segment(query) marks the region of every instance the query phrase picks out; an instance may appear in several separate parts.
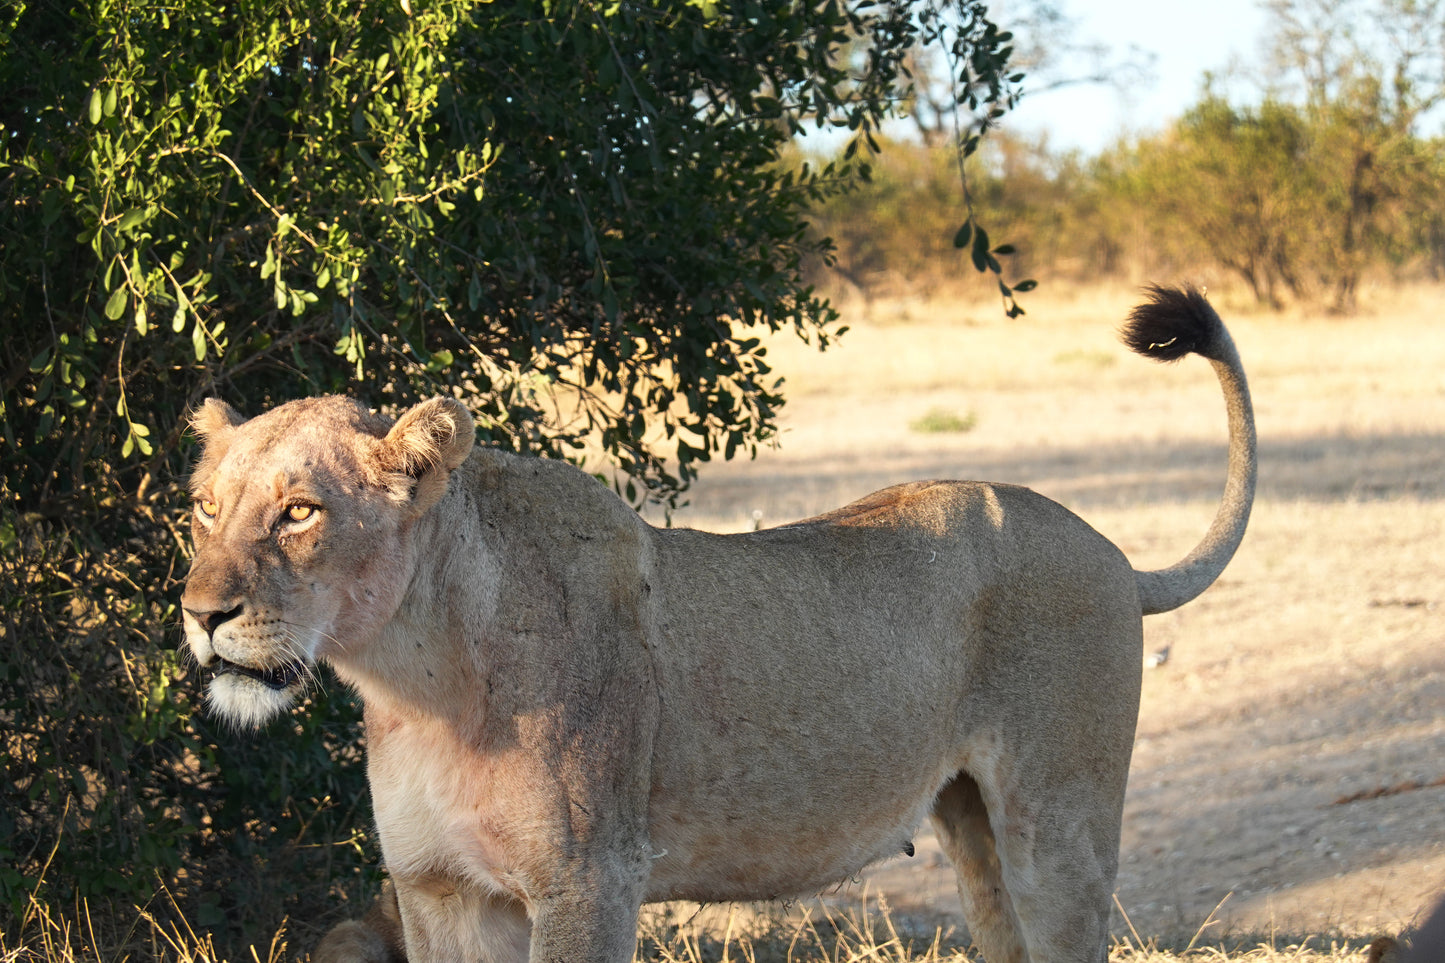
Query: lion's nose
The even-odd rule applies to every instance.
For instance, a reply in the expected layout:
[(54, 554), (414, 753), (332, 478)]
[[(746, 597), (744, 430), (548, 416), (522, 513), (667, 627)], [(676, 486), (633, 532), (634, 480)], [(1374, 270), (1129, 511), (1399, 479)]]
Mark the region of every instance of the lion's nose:
[(186, 607), (185, 611), (195, 620), (208, 637), (214, 637), (215, 630), (226, 622), (238, 616), (242, 610), (242, 606), (238, 605), (228, 610), (213, 609), (209, 610)]

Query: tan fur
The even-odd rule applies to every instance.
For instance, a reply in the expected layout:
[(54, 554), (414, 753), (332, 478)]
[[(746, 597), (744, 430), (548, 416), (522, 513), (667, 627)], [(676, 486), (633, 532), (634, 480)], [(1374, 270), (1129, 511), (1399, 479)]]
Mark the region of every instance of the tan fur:
[(382, 893), (363, 919), (349, 921), (338, 925), (328, 932), (321, 947), (311, 956), (312, 963), (402, 963), (406, 961), (400, 912), (394, 888), (388, 883), (384, 884)]
[(956, 868), (971, 933), (989, 961), (1102, 961), (1139, 688), (1143, 581), (1153, 601), (1188, 599), (1212, 580), (1242, 536), (1255, 465), (1248, 396), (1228, 335), (1207, 307), (1194, 318), (1224, 383), (1231, 412), (1231, 504), (1184, 570), (1137, 574), (1114, 546), (1066, 509), (1024, 488), (980, 483), (922, 482), (891, 488), (838, 511), (777, 529), (732, 536), (651, 528), (600, 483), (568, 465), (471, 448), (471, 419), (455, 401), (430, 401), (392, 424), (341, 398), (296, 401), (245, 423), (220, 408), (196, 422), (207, 443), (194, 481), (197, 553), (183, 601), (188, 638), (200, 663), (222, 669), (210, 691), (215, 709), (245, 724), (259, 722), (292, 704), (310, 664), (326, 659), (365, 699), (370, 787), (402, 937), (381, 908), (373, 923), (347, 924), (325, 940), (315, 959), (445, 961), (629, 961), (638, 909), (643, 901), (760, 899), (813, 893), (908, 847), (923, 818), (931, 817)]

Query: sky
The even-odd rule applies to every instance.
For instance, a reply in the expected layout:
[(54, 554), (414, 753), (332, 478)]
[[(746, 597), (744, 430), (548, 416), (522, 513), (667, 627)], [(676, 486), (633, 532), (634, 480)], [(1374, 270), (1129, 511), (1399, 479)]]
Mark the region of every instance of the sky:
[(1214, 71), (1224, 83), (1241, 80), (1248, 64), (1261, 56), (1267, 19), (1259, 0), (1212, 0), (1208, 3), (1185, 0), (1060, 0), (1058, 5), (1065, 15), (1077, 23), (1079, 40), (1110, 44), (1117, 56), (1126, 55), (1131, 47), (1153, 56), (1152, 79), (1123, 91), (1107, 85), (1084, 85), (1028, 94), (1028, 81), (1024, 81), (1025, 96), (1005, 121), (1007, 129), (1023, 132), (1047, 132), (1050, 148), (1096, 153), (1125, 134), (1145, 134), (1160, 130), (1198, 99), (1206, 71)]

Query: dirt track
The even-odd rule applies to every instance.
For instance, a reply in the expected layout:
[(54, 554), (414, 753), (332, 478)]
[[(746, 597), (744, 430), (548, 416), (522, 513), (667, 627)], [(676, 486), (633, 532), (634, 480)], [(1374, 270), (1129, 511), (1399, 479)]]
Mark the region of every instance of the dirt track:
[[(1167, 661), (1144, 671), (1143, 701), (1125, 818), (1117, 898), (1142, 936), (1190, 937), (1224, 899), (1207, 933), (1365, 933), (1398, 928), (1445, 888), (1445, 784), (1445, 716), (1445, 332), (1435, 309), (1445, 294), (1424, 292), (1372, 317), (1353, 320), (1246, 318), (1230, 321), (1252, 376), (1261, 436), (1261, 484), (1250, 534), (1230, 570), (1203, 598), (1179, 611), (1146, 620), (1146, 654), (1167, 650)], [(1111, 329), (1133, 297), (1122, 292), (1082, 302), (1035, 302), (1024, 322), (998, 322), (990, 308), (909, 308), (922, 321), (863, 320), (838, 349), (820, 357), (781, 341), (770, 357), (792, 387), (782, 450), (709, 470), (676, 523), (722, 531), (775, 524), (838, 505), (888, 483), (923, 477), (970, 477), (1027, 484), (1068, 505), (1123, 548), (1138, 568), (1171, 564), (1194, 544), (1209, 523), (1223, 478), (1224, 416), (1212, 376), (1202, 362), (1160, 371), (1114, 347)], [(878, 866), (860, 881), (906, 915), (958, 921), (952, 874), (929, 835), (919, 836), (916, 856)], [(978, 427), (960, 434), (918, 434), (907, 424), (933, 407), (973, 414)]]

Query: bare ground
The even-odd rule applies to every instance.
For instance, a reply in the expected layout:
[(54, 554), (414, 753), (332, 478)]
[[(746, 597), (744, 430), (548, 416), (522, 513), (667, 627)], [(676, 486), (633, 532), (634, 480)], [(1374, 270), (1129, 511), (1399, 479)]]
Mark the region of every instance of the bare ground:
[[(1261, 435), (1261, 483), (1250, 533), (1228, 572), (1204, 597), (1179, 611), (1145, 620), (1145, 654), (1168, 653), (1162, 665), (1144, 670), (1143, 699), (1126, 810), (1117, 897), (1130, 923), (1144, 938), (1187, 939), (1209, 920), (1206, 934), (1361, 934), (1398, 930), (1445, 887), (1445, 327), (1445, 290), (1374, 292), (1376, 303), (1359, 319), (1249, 315), (1220, 300), (1249, 368)], [(674, 523), (723, 531), (780, 523), (839, 505), (889, 483), (924, 477), (978, 478), (1027, 484), (1067, 505), (1122, 547), (1138, 568), (1175, 562), (1204, 533), (1224, 475), (1224, 414), (1210, 371), (1197, 360), (1164, 370), (1128, 355), (1111, 333), (1136, 296), (1123, 289), (1034, 297), (1027, 318), (1009, 323), (993, 304), (892, 304), (858, 317), (840, 346), (820, 356), (794, 341), (775, 339), (770, 357), (790, 386), (782, 448), (709, 470)], [(960, 920), (951, 872), (925, 828), (913, 858), (885, 862), (841, 893), (881, 892), (898, 915), (953, 924)], [(932, 410), (958, 415), (970, 430), (928, 434), (908, 426)]]

